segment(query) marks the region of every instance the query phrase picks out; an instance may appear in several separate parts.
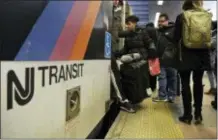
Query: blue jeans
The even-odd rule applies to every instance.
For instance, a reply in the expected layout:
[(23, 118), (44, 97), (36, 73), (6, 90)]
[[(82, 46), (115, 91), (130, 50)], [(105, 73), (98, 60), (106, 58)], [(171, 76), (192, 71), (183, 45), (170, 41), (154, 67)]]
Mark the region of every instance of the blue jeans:
[(213, 71), (207, 71), (208, 79), (209, 77), (210, 88), (211, 88), (215, 89), (216, 87), (216, 79), (215, 75)]
[(159, 76), (158, 75), (159, 87), (159, 97), (163, 98), (167, 98), (174, 99), (176, 95), (177, 89), (177, 71), (176, 69), (167, 67), (168, 68), (161, 67), (161, 72)]

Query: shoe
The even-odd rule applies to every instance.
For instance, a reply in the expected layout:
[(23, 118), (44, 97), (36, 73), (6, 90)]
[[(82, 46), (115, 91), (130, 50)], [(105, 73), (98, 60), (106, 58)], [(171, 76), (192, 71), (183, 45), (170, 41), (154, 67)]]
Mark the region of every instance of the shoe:
[(168, 100), (169, 103), (174, 103), (174, 99), (175, 100), (173, 97), (169, 97)]
[(211, 105), (215, 110), (217, 110), (217, 103), (214, 101), (213, 102), (212, 100)]
[(182, 94), (179, 92), (178, 91), (177, 96), (180, 96)]
[(195, 124), (201, 124), (203, 120), (203, 118), (201, 114), (197, 115), (195, 115)]
[(159, 97), (155, 97), (157, 98), (153, 98), (152, 101), (155, 102), (167, 102), (169, 100), (167, 98)]
[(215, 94), (217, 90), (213, 88), (212, 88), (207, 92), (204, 93), (208, 95)]
[(125, 102), (120, 104), (120, 108), (125, 111), (131, 113), (135, 113), (136, 112), (135, 109), (134, 109), (132, 104), (128, 102)]
[(149, 97), (152, 96), (152, 90), (150, 88), (146, 90), (147, 94)]
[(179, 121), (190, 125), (192, 120), (192, 115), (188, 116), (182, 115), (184, 116), (179, 117)]

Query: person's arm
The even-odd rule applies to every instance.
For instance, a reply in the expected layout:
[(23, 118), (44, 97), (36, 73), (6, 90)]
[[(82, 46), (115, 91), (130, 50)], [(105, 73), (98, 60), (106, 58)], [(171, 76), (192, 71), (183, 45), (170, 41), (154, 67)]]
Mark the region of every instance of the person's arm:
[(156, 45), (157, 39), (157, 30), (154, 28), (148, 27), (147, 30), (148, 34), (150, 37), (154, 42)]
[(182, 35), (182, 14), (181, 14), (177, 16), (175, 24), (174, 37), (175, 42), (178, 43), (179, 43), (180, 39), (181, 41)]
[(118, 34), (119, 39), (120, 38), (124, 38), (131, 37), (133, 33), (134, 32), (128, 31), (119, 31)]
[(143, 37), (145, 46), (148, 52), (148, 58), (156, 58), (157, 57), (156, 50), (157, 52), (156, 47), (153, 40), (152, 39), (149, 35), (147, 31), (145, 29), (143, 32)]

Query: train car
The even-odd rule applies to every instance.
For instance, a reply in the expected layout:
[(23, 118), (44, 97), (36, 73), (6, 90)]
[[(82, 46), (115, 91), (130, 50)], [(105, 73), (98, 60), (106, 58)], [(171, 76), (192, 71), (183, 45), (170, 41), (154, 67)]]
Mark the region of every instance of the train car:
[(73, 0), (69, 1), (0, 1), (0, 40), (1, 78), (1, 138), (88, 138), (94, 138), (94, 134), (91, 133), (101, 121), (107, 112), (109, 107), (110, 99), (110, 75), (111, 33), (109, 32), (112, 22), (112, 11), (113, 5), (112, 1), (77, 1)]

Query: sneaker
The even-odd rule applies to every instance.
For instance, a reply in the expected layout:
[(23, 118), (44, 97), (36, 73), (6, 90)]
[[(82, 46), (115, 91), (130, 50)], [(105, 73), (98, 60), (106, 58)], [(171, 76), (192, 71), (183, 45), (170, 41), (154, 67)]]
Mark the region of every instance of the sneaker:
[(132, 104), (129, 103), (129, 102), (125, 102), (120, 104), (120, 108), (125, 111), (131, 113), (135, 113), (136, 112), (133, 108)]
[(214, 101), (213, 102), (212, 100), (211, 105), (215, 110), (217, 110), (217, 103)]
[(172, 97), (168, 97), (168, 102), (170, 103), (174, 103), (174, 100), (176, 100)]
[(167, 98), (161, 97), (155, 97), (157, 98), (153, 98), (152, 101), (157, 102), (167, 102), (169, 100)]
[(146, 90), (148, 96), (150, 97), (152, 94), (152, 90), (150, 88)]

